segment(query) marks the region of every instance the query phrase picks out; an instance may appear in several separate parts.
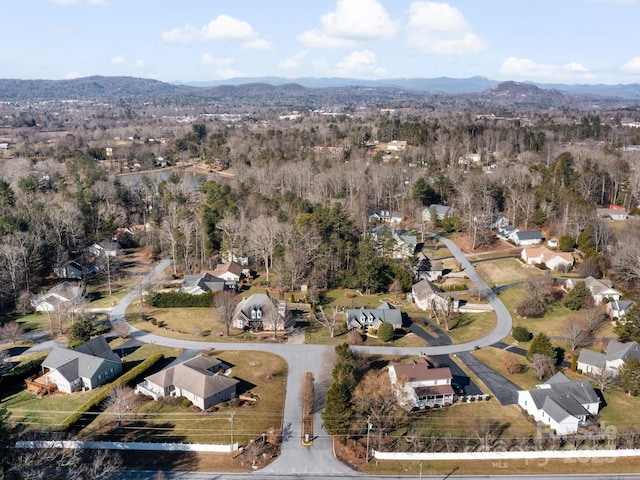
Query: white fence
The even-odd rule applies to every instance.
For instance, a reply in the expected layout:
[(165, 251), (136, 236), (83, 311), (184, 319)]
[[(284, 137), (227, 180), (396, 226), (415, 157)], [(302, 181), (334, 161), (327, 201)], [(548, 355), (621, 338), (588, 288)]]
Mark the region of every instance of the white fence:
[(161, 443), (141, 442), (116, 442), (94, 441), (17, 441), (15, 447), (27, 449), (38, 448), (79, 449), (120, 450), (168, 451), (197, 452), (229, 453), (238, 449), (238, 443), (222, 445), (210, 444)]
[(432, 461), (443, 460), (498, 460), (521, 459), (563, 459), (614, 458), (633, 457), (640, 456), (640, 449), (627, 449), (613, 450), (603, 449), (601, 450), (530, 450), (508, 451), (474, 452), (448, 452), (426, 453), (382, 452), (373, 450), (373, 457), (380, 460)]

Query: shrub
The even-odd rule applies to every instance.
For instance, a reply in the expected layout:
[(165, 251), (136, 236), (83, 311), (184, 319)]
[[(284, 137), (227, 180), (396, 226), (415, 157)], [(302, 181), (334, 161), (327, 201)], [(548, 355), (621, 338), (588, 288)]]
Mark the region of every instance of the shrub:
[(395, 329), (391, 323), (387, 322), (384, 322), (380, 324), (378, 331), (378, 338), (383, 341), (386, 342), (392, 341), (394, 337)]
[(522, 365), (514, 358), (512, 357), (508, 357), (510, 358), (505, 359), (503, 363), (503, 366), (506, 372), (510, 374), (515, 374), (520, 373), (522, 369)]
[(558, 247), (560, 251), (565, 252), (572, 252), (575, 246), (575, 244), (574, 240), (571, 236), (565, 235), (564, 235), (560, 237)]
[(153, 306), (159, 308), (182, 308), (197, 307), (206, 308), (212, 305), (214, 291), (198, 295), (194, 295), (184, 292), (154, 292), (148, 295), (148, 302)]
[(0, 376), (0, 391), (7, 391), (10, 387), (21, 383), (27, 378), (38, 373), (40, 370), (40, 366), (47, 356), (45, 355), (29, 361), (19, 364), (8, 372)]
[(521, 342), (525, 342), (531, 340), (532, 336), (531, 332), (527, 329), (521, 326), (517, 326), (513, 328), (512, 333), (513, 338), (517, 341)]
[(351, 330), (347, 335), (347, 343), (350, 345), (355, 345), (362, 344), (363, 340), (362, 336), (359, 331), (355, 330)]
[(575, 285), (567, 295), (564, 301), (564, 306), (571, 310), (578, 310), (584, 306), (587, 298), (590, 294), (589, 290), (588, 290), (584, 281), (578, 281)]

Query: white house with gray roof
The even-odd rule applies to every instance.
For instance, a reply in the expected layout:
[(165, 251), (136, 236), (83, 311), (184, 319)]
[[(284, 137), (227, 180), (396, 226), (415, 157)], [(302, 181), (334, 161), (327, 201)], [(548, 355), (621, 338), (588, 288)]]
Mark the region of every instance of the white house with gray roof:
[(286, 302), (272, 299), (268, 294), (254, 294), (241, 300), (236, 308), (232, 323), (235, 328), (242, 329), (250, 329), (256, 331), (283, 331), (292, 326), (294, 319), (287, 307)]
[(59, 391), (71, 393), (77, 390), (90, 390), (102, 385), (118, 377), (122, 372), (122, 363), (120, 359), (111, 349), (103, 337), (97, 337), (72, 349), (67, 349), (55, 347), (43, 362), (44, 376), (48, 383), (55, 383)]
[(387, 302), (383, 302), (377, 309), (368, 309), (363, 307), (359, 309), (348, 309), (346, 313), (346, 322), (348, 330), (356, 330), (372, 328), (378, 329), (383, 322), (391, 323), (396, 328), (402, 328), (402, 312), (391, 305)]
[(535, 389), (518, 391), (518, 405), (522, 408), (538, 422), (548, 427), (559, 435), (567, 435), (576, 433), (581, 426), (587, 425), (588, 421), (599, 412), (600, 400), (589, 381), (573, 381), (559, 372), (543, 384), (537, 385)]
[(423, 210), (422, 215), (422, 219), (425, 221), (431, 221), (442, 220), (448, 217), (452, 217), (455, 213), (455, 209), (453, 207), (439, 204), (433, 204)]
[(633, 358), (640, 359), (640, 345), (634, 341), (626, 343), (611, 340), (607, 346), (605, 353), (603, 353), (587, 349), (582, 349), (579, 356), (577, 364), (577, 368), (583, 372), (588, 374), (597, 375), (606, 370), (611, 372), (617, 375), (621, 367), (629, 360)]

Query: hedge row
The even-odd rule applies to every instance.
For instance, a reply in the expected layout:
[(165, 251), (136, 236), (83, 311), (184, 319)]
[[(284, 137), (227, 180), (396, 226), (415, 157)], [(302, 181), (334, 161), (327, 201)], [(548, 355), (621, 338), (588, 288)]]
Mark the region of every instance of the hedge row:
[(0, 391), (4, 391), (10, 387), (22, 382), (27, 378), (36, 374), (39, 373), (42, 362), (46, 359), (46, 355), (34, 359), (20, 364), (15, 367), (5, 374), (0, 376)]
[(68, 430), (81, 420), (82, 417), (85, 413), (98, 408), (108, 397), (113, 390), (119, 387), (123, 387), (133, 383), (147, 371), (155, 365), (164, 360), (164, 356), (161, 352), (151, 356), (129, 371), (121, 376), (109, 385), (97, 393), (81, 406), (77, 408), (75, 412), (68, 416), (62, 424), (63, 429)]
[(212, 306), (213, 296), (213, 292), (210, 291), (199, 295), (194, 295), (184, 292), (155, 292), (150, 294), (148, 300), (151, 305), (158, 308), (176, 308), (199, 307), (207, 308)]

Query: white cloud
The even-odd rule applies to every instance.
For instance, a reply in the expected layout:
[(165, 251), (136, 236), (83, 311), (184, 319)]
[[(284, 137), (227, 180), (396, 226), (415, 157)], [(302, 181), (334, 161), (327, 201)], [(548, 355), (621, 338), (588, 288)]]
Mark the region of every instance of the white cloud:
[(440, 55), (451, 55), (472, 54), (486, 50), (487, 43), (475, 34), (459, 9), (446, 3), (423, 1), (412, 2), (408, 12), (409, 16), (407, 31), (407, 38), (409, 43), (416, 48), (426, 53)]
[(370, 77), (368, 76), (382, 77), (388, 74), (388, 71), (378, 65), (376, 54), (366, 49), (364, 50), (355, 51), (348, 55), (340, 62), (336, 66), (333, 73), (338, 76), (349, 77)]
[(111, 64), (116, 65), (120, 65), (125, 63), (125, 58), (121, 56), (115, 56), (117, 57), (113, 57), (110, 61)]
[(543, 64), (535, 62), (529, 59), (511, 57), (504, 61), (499, 72), (504, 75), (513, 75), (525, 77), (556, 81), (575, 81), (580, 80), (585, 81), (594, 79), (593, 74), (581, 64), (576, 62), (572, 62), (562, 65)]
[(145, 68), (146, 66), (145, 62), (143, 60), (139, 59), (138, 59), (131, 65), (135, 68)]
[(291, 56), (279, 63), (279, 67), (283, 69), (294, 69), (300, 67), (309, 53), (309, 50), (303, 50)]
[(236, 61), (232, 58), (216, 58), (205, 52), (200, 61), (200, 65), (204, 67), (213, 69), (214, 77), (217, 79), (226, 79), (240, 76), (240, 72), (236, 68)]
[(266, 49), (273, 48), (272, 43), (258, 35), (250, 24), (227, 15), (219, 15), (217, 18), (200, 28), (189, 25), (162, 32), (161, 36), (162, 40), (168, 43), (182, 43), (186, 44), (196, 42), (227, 41), (235, 41), (242, 42), (243, 48), (260, 49)]
[(640, 74), (640, 57), (634, 57), (624, 64), (621, 68), (621, 69), (624, 73), (635, 74)]
[(69, 72), (63, 77), (66, 79), (74, 79), (82, 77), (82, 76), (80, 73), (76, 72)]
[(336, 9), (321, 16), (321, 28), (307, 31), (301, 34), (297, 39), (304, 45), (311, 48), (352, 48), (361, 42), (389, 38), (396, 34), (397, 22), (392, 20), (383, 6), (375, 0), (337, 0)]
[(65, 27), (55, 27), (53, 32), (64, 35), (73, 33), (72, 29)]

